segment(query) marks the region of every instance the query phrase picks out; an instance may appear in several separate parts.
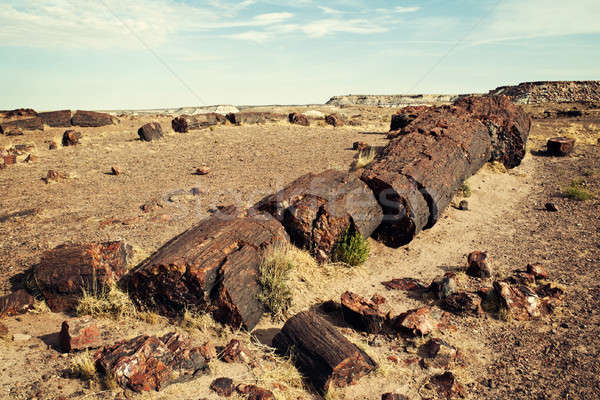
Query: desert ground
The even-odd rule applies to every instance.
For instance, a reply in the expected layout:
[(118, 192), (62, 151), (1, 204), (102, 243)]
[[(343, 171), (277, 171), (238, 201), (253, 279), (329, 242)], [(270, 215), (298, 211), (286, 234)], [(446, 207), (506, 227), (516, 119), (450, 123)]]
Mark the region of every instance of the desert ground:
[[(394, 314), (438, 302), (430, 296), (386, 288), (380, 283), (395, 278), (415, 278), (426, 284), (447, 272), (456, 272), (460, 288), (475, 290), (530, 264), (541, 263), (549, 273), (549, 280), (564, 288), (565, 298), (554, 313), (532, 321), (501, 320), (485, 313), (478, 317), (449, 314), (449, 321), (432, 335), (457, 347), (459, 356), (449, 368), (464, 388), (462, 396), (469, 399), (600, 399), (600, 195), (600, 119), (597, 114), (574, 118), (535, 118), (526, 156), (521, 165), (508, 171), (489, 163), (466, 182), (471, 190), (468, 211), (450, 206), (436, 225), (420, 234), (409, 244), (394, 250), (370, 239), (371, 255), (365, 263), (352, 269), (338, 263), (293, 272), (293, 304), (287, 315), (308, 309), (318, 310), (380, 365), (377, 370), (354, 385), (327, 393), (328, 399), (378, 399), (385, 392), (401, 393), (411, 399), (443, 398), (428, 381), (439, 369), (422, 361), (420, 347), (427, 338), (361, 334), (347, 326), (340, 313), (323, 313), (319, 305), (349, 290), (369, 298), (376, 293), (386, 298), (384, 306)], [(182, 133), (172, 132), (169, 116), (121, 116), (118, 124), (97, 128), (81, 128), (80, 145), (65, 147), (59, 145), (65, 128), (49, 128), (14, 137), (0, 136), (0, 147), (31, 144), (16, 163), (0, 171), (0, 296), (25, 286), (24, 272), (40, 261), (42, 253), (62, 243), (123, 240), (134, 247), (133, 267), (170, 239), (212, 213), (220, 205), (248, 206), (302, 175), (330, 168), (348, 170), (356, 156), (351, 144), (361, 140), (373, 146), (384, 146), (393, 108), (349, 106), (334, 110), (360, 121), (361, 126), (332, 127), (313, 119), (309, 128), (281, 122), (242, 126), (225, 125)], [(144, 334), (184, 331), (199, 345), (209, 341), (219, 348), (235, 337), (245, 343), (253, 355), (253, 363), (210, 362), (210, 373), (192, 381), (141, 394), (74, 376), (70, 370), (79, 353), (61, 354), (56, 347), (56, 335), (67, 315), (49, 312), (42, 305), (26, 314), (1, 319), (13, 337), (0, 341), (0, 399), (219, 399), (209, 386), (216, 377), (231, 377), (235, 383), (254, 383), (273, 392), (280, 399), (319, 398), (304, 382), (289, 360), (276, 356), (270, 348), (272, 336), (285, 322), (265, 315), (253, 332), (233, 331), (205, 317), (183, 322), (132, 314), (119, 317), (96, 316), (106, 344)], [(475, 250), (487, 251), (493, 277), (481, 280), (465, 275), (467, 254)], [(544, 153), (547, 138), (560, 135), (577, 138), (575, 150), (567, 157), (548, 157)], [(150, 120), (159, 122), (167, 136), (156, 142), (140, 142), (136, 130)], [(564, 190), (576, 178), (596, 197), (582, 201), (565, 197)], [(57, 182), (44, 183), (48, 170), (60, 171), (65, 177)], [(210, 174), (200, 176), (193, 173), (200, 166), (210, 167)], [(38, 157), (33, 163), (20, 162), (30, 153)], [(550, 213), (544, 204), (552, 201), (559, 211)], [(280, 107), (273, 112), (307, 111)], [(123, 170), (119, 176), (110, 173), (114, 165)], [(50, 141), (59, 142), (58, 149), (49, 150)], [(537, 107), (526, 107), (534, 115), (541, 113)], [(464, 198), (457, 193), (454, 205)]]

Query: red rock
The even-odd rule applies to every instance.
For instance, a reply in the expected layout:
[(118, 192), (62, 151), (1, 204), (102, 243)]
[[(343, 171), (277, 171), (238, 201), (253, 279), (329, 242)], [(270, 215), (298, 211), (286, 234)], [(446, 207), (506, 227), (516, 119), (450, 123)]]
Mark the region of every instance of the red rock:
[(426, 336), (433, 332), (439, 325), (443, 315), (439, 310), (427, 306), (408, 311), (399, 315), (392, 320), (392, 326), (395, 330), (409, 333), (415, 336)]
[(79, 140), (82, 136), (80, 132), (73, 130), (68, 130), (64, 132), (62, 140), (62, 145), (65, 146), (73, 146), (79, 144)]
[(482, 278), (487, 278), (491, 276), (491, 271), (486, 261), (487, 255), (485, 252), (478, 251), (474, 251), (468, 255), (468, 263), (467, 274), (475, 277)]
[(410, 400), (407, 396), (398, 394), (396, 393), (386, 393), (381, 395), (381, 400)]
[(163, 132), (162, 128), (160, 124), (156, 122), (151, 122), (144, 125), (138, 129), (138, 134), (141, 140), (148, 142), (159, 139), (163, 138)]
[(115, 165), (111, 167), (111, 173), (116, 176), (121, 175), (122, 173), (121, 168)]
[(423, 355), (423, 363), (426, 367), (441, 368), (446, 369), (456, 360), (458, 352), (456, 348), (443, 340), (436, 338), (432, 338), (421, 347), (420, 350)]
[(388, 289), (391, 290), (419, 291), (423, 291), (427, 290), (427, 286), (424, 285), (419, 281), (413, 278), (395, 278), (390, 281), (382, 282), (380, 283)]
[(275, 400), (274, 394), (270, 391), (260, 387), (253, 385), (244, 385), (245, 387), (240, 390), (240, 385), (238, 385), (238, 392), (248, 395), (247, 400)]
[(371, 298), (371, 300), (374, 304), (379, 305), (386, 303), (386, 298), (379, 294), (374, 294)]
[(49, 150), (52, 150), (57, 149), (58, 146), (56, 142), (52, 141), (53, 142), (50, 142), (49, 146)]
[(32, 296), (23, 289), (20, 289), (12, 293), (1, 297), (0, 298), (0, 318), (17, 315), (19, 314), (23, 314), (32, 309), (34, 304), (35, 300)]
[(195, 172), (197, 176), (198, 175), (206, 175), (210, 173), (211, 171), (211, 169), (210, 168), (206, 166), (202, 166), (202, 167), (197, 168)]
[(283, 120), (287, 117), (281, 114), (266, 112), (250, 112), (246, 111), (244, 112), (234, 113), (230, 113), (225, 116), (230, 122), (230, 123), (235, 125), (248, 124), (262, 124), (268, 121), (276, 122)]
[(4, 111), (0, 112), (0, 113), (3, 118), (26, 117), (33, 117), (38, 116), (38, 114), (35, 110), (28, 108), (18, 108), (20, 109), (16, 109), (8, 111)]
[(91, 111), (85, 111), (77, 110), (71, 119), (71, 124), (75, 126), (88, 127), (98, 127), (115, 124), (115, 120), (112, 116), (106, 113), (95, 112)]
[(436, 388), (439, 394), (445, 397), (449, 400), (458, 397), (464, 398), (466, 394), (465, 390), (452, 373), (448, 371), (443, 374), (433, 376), (430, 380), (431, 384)]
[(140, 392), (154, 390), (158, 391), (171, 384), (185, 382), (195, 379), (200, 375), (208, 373), (208, 366), (198, 347), (192, 347), (189, 338), (173, 332), (161, 337), (142, 335), (130, 340), (125, 340), (97, 351), (94, 356), (97, 368), (101, 373), (111, 376), (121, 388)]
[(475, 293), (463, 292), (459, 292), (450, 295), (444, 298), (441, 304), (443, 308), (449, 311), (459, 314), (468, 313), (466, 314), (478, 315), (482, 313), (481, 304), (481, 297)]
[(210, 388), (217, 393), (220, 397), (230, 397), (233, 393), (234, 388), (232, 379), (223, 377), (215, 379), (211, 384)]
[(288, 118), (290, 123), (304, 126), (308, 126), (311, 124), (310, 123), (308, 119), (304, 114), (294, 112), (289, 114)]
[(14, 154), (8, 154), (3, 156), (2, 155), (3, 163), (5, 166), (16, 164), (16, 155)]
[(495, 281), (493, 287), (493, 291), (491, 291), (486, 299), (486, 308), (497, 312), (503, 309), (507, 311), (509, 316), (517, 320), (527, 320), (539, 318), (541, 315), (541, 304), (539, 296), (531, 289), (524, 285), (513, 285), (508, 282), (502, 281)]
[(339, 127), (344, 125), (344, 121), (343, 117), (340, 114), (334, 113), (333, 114), (327, 115), (325, 119), (326, 123), (335, 127)]
[(527, 267), (527, 273), (532, 274), (535, 278), (536, 279), (547, 279), (548, 277), (548, 273), (540, 263), (535, 263), (533, 264), (528, 264)]
[(122, 242), (107, 242), (105, 243), (71, 244), (64, 244), (45, 252), (42, 256), (39, 264), (35, 267), (33, 272), (36, 283), (51, 310), (55, 312), (73, 310), (76, 306), (84, 291), (105, 290), (118, 281), (127, 271), (127, 266), (132, 253), (131, 247)]
[(346, 292), (341, 295), (341, 302), (343, 315), (345, 321), (356, 328), (366, 332), (375, 334), (380, 332), (386, 319), (386, 314), (380, 310), (379, 311), (378, 305), (352, 292)]
[(215, 347), (211, 342), (207, 342), (200, 346), (200, 350), (203, 356), (207, 361), (212, 359), (216, 359), (217, 357), (217, 352)]
[(59, 342), (61, 350), (65, 353), (78, 350), (82, 350), (99, 346), (101, 341), (100, 332), (96, 323), (91, 317), (81, 317), (63, 321), (59, 335)]
[(221, 355), (221, 360), (228, 363), (248, 363), (252, 360), (252, 356), (248, 350), (240, 341), (236, 339), (232, 339), (224, 349)]

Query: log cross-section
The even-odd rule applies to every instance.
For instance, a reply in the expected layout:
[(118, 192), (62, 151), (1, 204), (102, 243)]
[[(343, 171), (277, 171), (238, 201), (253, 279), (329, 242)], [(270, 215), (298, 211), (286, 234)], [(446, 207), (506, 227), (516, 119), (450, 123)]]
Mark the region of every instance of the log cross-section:
[(331, 385), (335, 387), (343, 387), (354, 384), (362, 377), (377, 369), (377, 363), (363, 351), (339, 333), (333, 325), (313, 312), (306, 311), (295, 315), (287, 321), (281, 331), (273, 338), (273, 344), (282, 355), (293, 351), (293, 359), (297, 367), (310, 381), (319, 392), (325, 393)]

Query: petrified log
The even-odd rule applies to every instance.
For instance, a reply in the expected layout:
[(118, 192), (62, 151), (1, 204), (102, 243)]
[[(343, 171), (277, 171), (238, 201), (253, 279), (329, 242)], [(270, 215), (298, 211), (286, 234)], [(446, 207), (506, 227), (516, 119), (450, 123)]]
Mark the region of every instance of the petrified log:
[(280, 114), (267, 112), (257, 112), (245, 111), (247, 112), (231, 113), (227, 114), (226, 117), (231, 123), (236, 125), (245, 124), (260, 124), (268, 122), (273, 122), (282, 120), (286, 117)]
[(575, 138), (559, 137), (554, 137), (547, 140), (547, 153), (550, 155), (562, 157), (567, 155), (571, 153), (573, 149), (575, 144)]
[(225, 397), (230, 397), (233, 393), (234, 388), (232, 379), (224, 377), (215, 379), (210, 385), (210, 387), (218, 396)]
[(107, 289), (114, 284), (126, 273), (128, 263), (132, 253), (131, 247), (122, 242), (107, 242), (105, 243), (73, 244), (64, 244), (46, 252), (42, 255), (40, 263), (34, 267), (33, 276), (38, 288), (45, 298), (50, 309), (55, 312), (74, 310), (84, 292), (93, 294)]
[(502, 95), (498, 96), (469, 96), (458, 99), (454, 105), (465, 110), (484, 123), (487, 128), (491, 138), (492, 146), (490, 161), (500, 161), (508, 168), (513, 168), (520, 164), (526, 152), (525, 148), (531, 127), (531, 120), (523, 108), (513, 103), (509, 97)]
[(112, 377), (122, 388), (138, 392), (154, 390), (159, 390), (171, 384), (189, 381), (202, 375), (208, 373), (208, 366), (198, 347), (192, 347), (189, 339), (175, 332), (171, 332), (161, 337), (142, 335), (130, 340), (125, 340), (99, 350), (94, 356), (97, 368), (102, 373)]
[(38, 114), (35, 110), (28, 108), (18, 108), (20, 109), (16, 109), (7, 111), (0, 111), (2, 118), (6, 118), (23, 117), (34, 117), (38, 115)]
[(360, 378), (376, 369), (378, 365), (367, 354), (349, 341), (336, 330), (334, 326), (313, 312), (306, 311), (295, 315), (286, 322), (281, 331), (273, 338), (273, 344), (281, 354), (288, 354), (291, 350), (294, 355), (293, 359), (300, 372), (309, 379), (316, 389), (324, 394), (332, 384), (335, 387), (343, 387), (355, 384)]
[(115, 120), (110, 114), (98, 112), (90, 111), (85, 111), (77, 110), (71, 119), (71, 124), (75, 126), (88, 127), (100, 127), (114, 124)]
[(472, 276), (482, 278), (486, 278), (491, 276), (491, 270), (486, 261), (487, 253), (479, 251), (474, 251), (468, 255), (467, 262), (468, 266), (467, 270), (467, 274)]
[(459, 314), (467, 314), (478, 315), (482, 313), (481, 302), (481, 297), (475, 293), (465, 292), (457, 292), (445, 297), (442, 301), (441, 306), (448, 311)]
[(82, 350), (93, 347), (98, 347), (101, 341), (100, 332), (96, 323), (91, 317), (84, 317), (80, 318), (74, 318), (69, 320), (63, 321), (59, 335), (59, 346), (64, 353), (68, 353), (72, 351)]
[(151, 122), (144, 125), (138, 129), (138, 134), (141, 140), (148, 142), (159, 139), (163, 137), (163, 133), (161, 125), (157, 122)]
[(43, 123), (49, 126), (54, 127), (67, 127), (71, 126), (72, 111), (68, 110), (63, 110), (61, 111), (42, 112), (37, 115), (41, 118)]
[(267, 246), (287, 243), (288, 237), (280, 223), (270, 216), (261, 215), (252, 218), (248, 217), (235, 218), (230, 216), (214, 216), (203, 221), (168, 242), (144, 262), (129, 273), (124, 282), (133, 300), (138, 306), (153, 309), (163, 315), (174, 317), (182, 315), (187, 310), (198, 312), (212, 310), (217, 318), (237, 328), (241, 326), (251, 330), (263, 314), (263, 308), (256, 298), (259, 288), (257, 280), (260, 261), (264, 250)]
[(65, 146), (73, 146), (79, 144), (79, 140), (82, 136), (80, 132), (73, 130), (68, 130), (64, 132), (62, 140), (62, 145)]
[(42, 119), (36, 116), (36, 117), (15, 120), (2, 122), (0, 125), (3, 132), (6, 132), (12, 129), (33, 130), (44, 130)]
[(205, 114), (200, 114), (191, 116), (189, 115), (182, 115), (173, 119), (172, 122), (172, 127), (174, 131), (182, 133), (188, 132), (190, 130), (195, 130), (225, 123), (226, 117), (220, 114), (216, 113), (207, 113)]
[(299, 125), (304, 126), (309, 126), (310, 124), (309, 120), (308, 119), (305, 114), (297, 113), (294, 112), (289, 114), (288, 118), (290, 123)]
[(484, 125), (463, 111), (452, 107), (434, 107), (425, 109), (400, 131), (400, 135), (389, 143), (370, 165), (365, 168), (362, 178), (374, 192), (384, 211), (384, 221), (374, 234), (390, 246), (397, 247), (408, 242), (423, 229), (433, 226), (447, 207), (455, 193), (465, 179), (477, 171), (489, 160), (491, 140)]
[(256, 204), (250, 212), (266, 212), (281, 221), (292, 240), (297, 246), (310, 250), (321, 263), (328, 260), (334, 252), (336, 244), (348, 229), (360, 232), (365, 238), (370, 236), (380, 223), (382, 218), (382, 210), (368, 187), (355, 175), (335, 170), (327, 170), (318, 174), (309, 173), (299, 178), (277, 193), (266, 197)]
[(1, 297), (0, 298), (0, 318), (26, 313), (28, 311), (33, 307), (35, 301), (33, 297), (23, 289), (20, 289), (12, 293)]
[(344, 320), (353, 326), (368, 333), (372, 333), (375, 334), (380, 332), (386, 319), (386, 314), (380, 310), (376, 304), (356, 294), (347, 291), (341, 295), (341, 303)]
[(24, 134), (22, 130), (17, 128), (12, 128), (3, 133), (7, 136), (23, 136)]
[(337, 113), (332, 113), (334, 114), (327, 115), (325, 119), (326, 123), (335, 127), (339, 127), (344, 125), (344, 119), (341, 115)]

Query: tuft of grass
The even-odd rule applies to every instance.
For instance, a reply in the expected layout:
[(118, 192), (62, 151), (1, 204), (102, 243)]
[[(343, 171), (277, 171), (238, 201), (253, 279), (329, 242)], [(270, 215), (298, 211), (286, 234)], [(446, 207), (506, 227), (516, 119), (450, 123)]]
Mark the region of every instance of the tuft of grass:
[(471, 196), (472, 195), (472, 191), (470, 186), (468, 182), (464, 182), (460, 188), (459, 190), (459, 194), (463, 197), (467, 198)]
[(70, 372), (72, 376), (86, 381), (91, 380), (97, 380), (97, 372), (95, 363), (93, 358), (91, 354), (87, 351), (86, 351), (73, 357), (70, 368)]
[(357, 170), (365, 167), (372, 163), (375, 158), (377, 154), (376, 150), (372, 147), (367, 150), (360, 151), (357, 156), (356, 160), (354, 162), (352, 169)]
[(263, 262), (261, 264), (259, 282), (261, 290), (257, 297), (260, 302), (264, 304), (273, 317), (283, 317), (292, 304), (292, 293), (289, 285), (292, 271), (297, 269), (302, 256), (289, 245), (278, 245), (270, 248), (266, 251)]
[(335, 262), (342, 262), (351, 266), (356, 266), (365, 262), (370, 254), (370, 249), (368, 241), (364, 238), (360, 232), (352, 230), (349, 227), (346, 231), (341, 239), (336, 246), (334, 253), (333, 260)]
[(191, 334), (197, 333), (199, 331), (205, 336), (215, 334), (220, 337), (224, 337), (230, 334), (231, 330), (229, 327), (222, 325), (216, 321), (214, 319), (209, 313), (201, 313), (193, 312), (189, 310), (185, 310), (184, 314), (178, 322), (178, 326)]
[(108, 317), (117, 320), (128, 317), (136, 317), (137, 311), (129, 296), (115, 285), (108, 288), (90, 293), (84, 292), (83, 296), (80, 300), (76, 311), (79, 316), (88, 315), (95, 317)]
[(583, 178), (577, 178), (573, 179), (569, 186), (565, 187), (563, 190), (563, 194), (567, 197), (574, 200), (583, 201), (593, 199), (595, 195), (591, 191), (587, 189)]
[(505, 173), (508, 171), (505, 165), (502, 163), (498, 161), (494, 161), (486, 164), (489, 170), (490, 170), (497, 173)]
[(51, 312), (51, 311), (44, 299), (40, 301), (36, 300), (33, 305), (33, 308), (28, 312), (36, 314), (42, 314)]

